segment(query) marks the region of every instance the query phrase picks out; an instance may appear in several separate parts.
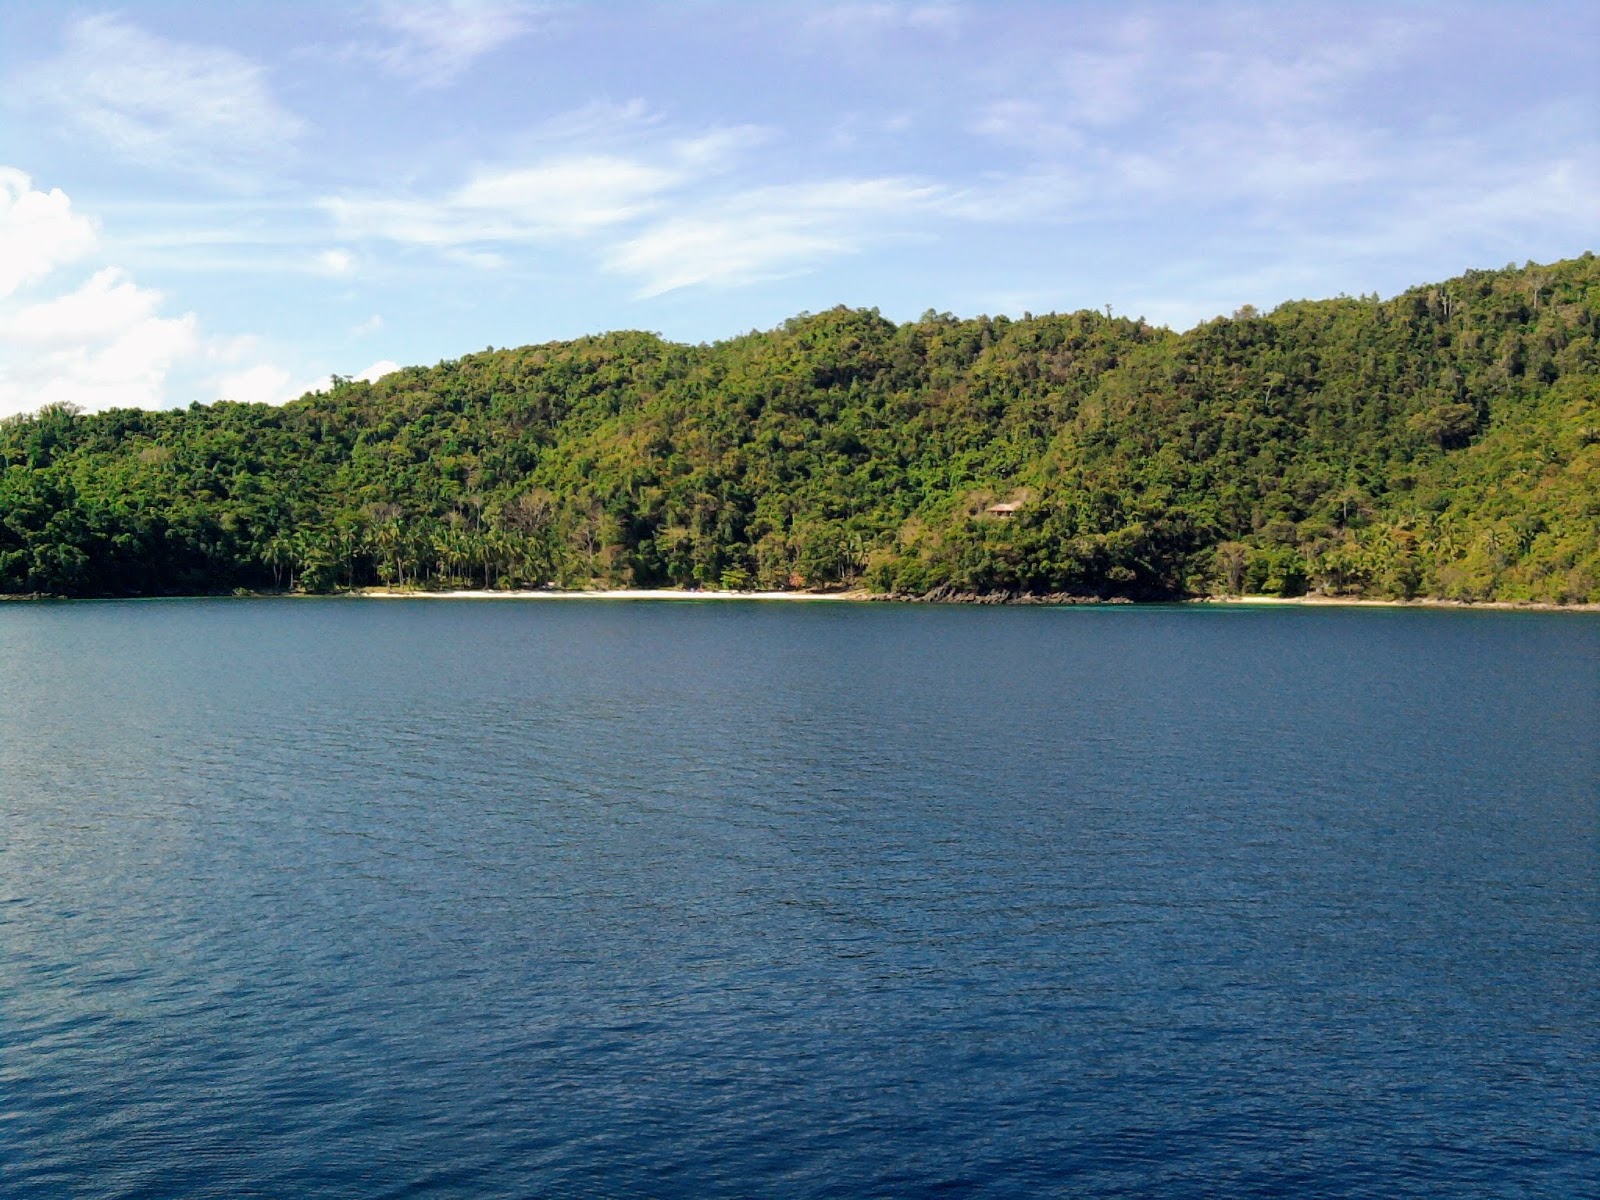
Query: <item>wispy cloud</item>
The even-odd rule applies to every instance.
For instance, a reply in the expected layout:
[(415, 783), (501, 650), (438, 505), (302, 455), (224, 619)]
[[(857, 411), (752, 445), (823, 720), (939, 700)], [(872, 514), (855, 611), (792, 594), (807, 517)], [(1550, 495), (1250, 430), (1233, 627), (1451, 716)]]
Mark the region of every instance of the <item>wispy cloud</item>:
[(1187, 47), (1168, 43), (1152, 65), (1168, 68), (1181, 55), (1182, 66), (1171, 76), (1171, 83), (1186, 92), (1204, 94), (1252, 113), (1281, 114), (1290, 109), (1323, 106), (1368, 81), (1392, 71), (1414, 46), (1438, 33), (1425, 9), (1413, 15), (1373, 16), (1358, 22), (1340, 20), (1336, 11), (1295, 13), (1293, 9), (1272, 22), (1263, 22), (1246, 9), (1219, 12), (1211, 30), (1197, 29)]
[(604, 257), (606, 269), (639, 279), (638, 297), (645, 298), (692, 285), (736, 286), (813, 270), (820, 260), (860, 251), (870, 236), (892, 237), (895, 224), (945, 198), (944, 189), (921, 181), (897, 178), (839, 180), (752, 189), (707, 204), (682, 215), (670, 217), (615, 245)]
[(1363, 115), (1349, 96), (1394, 69), (1398, 56), (1417, 43), (1424, 25), (1418, 20), (1386, 19), (1340, 24), (1322, 14), (1293, 12), (1269, 23), (1254, 20), (1246, 9), (1220, 8), (1204, 16), (1170, 14), (1158, 21), (1149, 12), (1079, 23), (1068, 32), (1012, 51), (989, 81), (1005, 89), (975, 108), (965, 131), (1019, 153), (1028, 165), (998, 191), (1020, 197), (1030, 190), (1029, 180), (1057, 178), (1070, 185), (1056, 205), (1040, 190), (1014, 210), (1039, 216), (1100, 215), (1110, 218), (1199, 212), (1204, 206), (1234, 206), (1236, 223), (1256, 220), (1273, 209), (1319, 208), (1332, 196), (1377, 195), (1408, 178), (1414, 152), (1401, 143), (1394, 130)]
[(439, 199), (332, 196), (321, 203), (342, 231), (351, 238), (378, 238), (409, 244), (436, 247), (462, 247), (484, 244), (529, 242), (583, 236), (646, 213), (663, 193), (683, 182), (683, 172), (608, 154), (556, 159), (525, 167), (478, 171), (467, 183)]
[(889, 36), (913, 32), (948, 40), (957, 37), (965, 24), (967, 13), (961, 5), (953, 3), (896, 3), (880, 2), (844, 3), (819, 6), (805, 17), (803, 28), (808, 35), (831, 46), (862, 47)]
[(979, 223), (1025, 225), (1038, 222), (1055, 222), (1085, 217), (1096, 183), (1087, 171), (1046, 164), (1011, 172), (991, 172), (943, 194), (934, 208), (939, 214)]
[(1046, 155), (1057, 155), (1079, 149), (1085, 144), (1085, 136), (1075, 124), (1062, 119), (1057, 109), (1041, 100), (1027, 97), (1008, 97), (984, 103), (967, 122), (966, 131), (991, 140)]
[(540, 124), (534, 134), (540, 142), (568, 142), (591, 146), (607, 144), (659, 128), (665, 120), (664, 114), (653, 108), (641, 98), (634, 98), (623, 103), (604, 99), (589, 102), (575, 109), (553, 116)]
[(715, 172), (746, 152), (772, 141), (772, 131), (761, 126), (745, 124), (714, 128), (694, 136), (680, 138), (671, 144), (670, 153), (672, 160), (684, 169), (706, 172)]
[(1407, 53), (1431, 34), (1427, 16), (1342, 21), (1323, 12), (1290, 9), (1266, 22), (1256, 10), (1221, 6), (1190, 12), (1170, 11), (1159, 16), (1149, 8), (1113, 17), (1090, 10), (1073, 22), (1039, 27), (1034, 36), (987, 60), (981, 57), (971, 76), (992, 90), (966, 128), (1003, 142), (1049, 150), (1079, 144), (1093, 138), (1138, 136), (1140, 123), (1159, 126), (1196, 120), (1245, 122), (1313, 117), (1346, 100), (1352, 92), (1392, 72)]
[(527, 166), (478, 170), (467, 182), (440, 197), (338, 196), (320, 201), (342, 237), (353, 242), (377, 240), (430, 249), (472, 267), (502, 267), (510, 251), (534, 245), (591, 251), (606, 272), (636, 280), (635, 298), (647, 298), (690, 286), (736, 286), (809, 273), (828, 261), (909, 236), (933, 237), (940, 224), (1058, 219), (1082, 198), (1082, 184), (1053, 167), (986, 176), (959, 186), (907, 175), (837, 177), (746, 187), (719, 176), (724, 165), (767, 137), (763, 130), (737, 127), (670, 142), (656, 162), (612, 154), (553, 159)]
[(478, 167), (462, 185), (440, 196), (342, 195), (318, 202), (342, 234), (351, 239), (376, 239), (480, 255), (493, 253), (494, 246), (584, 239), (657, 213), (671, 196), (707, 184), (747, 150), (763, 143), (770, 134), (758, 126), (719, 127), (688, 136), (656, 139), (661, 145), (645, 150), (566, 151), (523, 164)]
[(1600, 228), (1600, 143), (1574, 144), (1568, 156), (1521, 167), (1509, 179), (1504, 171), (1474, 166), (1446, 155), (1430, 156), (1416, 165), (1415, 180), (1383, 215), (1313, 229), (1313, 236), (1334, 253), (1371, 258), (1416, 253), (1419, 249), (1448, 245), (1465, 240), (1494, 240), (1510, 257), (1525, 258), (1530, 237), (1549, 229)]
[(365, 49), (368, 54), (389, 72), (425, 88), (440, 88), (455, 82), (475, 61), (536, 29), (543, 5), (503, 0), (384, 0), (377, 9), (376, 19), (392, 40)]
[(242, 166), (287, 149), (302, 132), (302, 122), (276, 102), (262, 66), (228, 49), (163, 39), (114, 15), (104, 14), (79, 19), (68, 25), (63, 53), (19, 74), (14, 98), (26, 106), (55, 115), (75, 132), (129, 161), (208, 176), (234, 179)]

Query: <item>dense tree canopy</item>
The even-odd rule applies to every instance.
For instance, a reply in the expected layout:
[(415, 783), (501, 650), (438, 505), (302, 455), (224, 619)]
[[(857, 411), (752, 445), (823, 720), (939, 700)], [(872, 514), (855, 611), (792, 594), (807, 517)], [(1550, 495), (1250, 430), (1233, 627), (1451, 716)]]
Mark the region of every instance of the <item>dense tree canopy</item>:
[(1373, 297), (1290, 303), (1265, 316), (1248, 308), (1181, 334), (1100, 313), (964, 320), (933, 312), (900, 327), (872, 312), (839, 308), (715, 345), (683, 346), (635, 331), (473, 355), (319, 393), (278, 408), (222, 401), (175, 411), (116, 410), (84, 416), (59, 405), (0, 423), (0, 592), (87, 596), (366, 586), (668, 585), (782, 588), (864, 586), (881, 592), (1162, 596), (1218, 591), (1600, 602), (1600, 262), (1588, 255), (1552, 265), (1474, 272), (1385, 301)]

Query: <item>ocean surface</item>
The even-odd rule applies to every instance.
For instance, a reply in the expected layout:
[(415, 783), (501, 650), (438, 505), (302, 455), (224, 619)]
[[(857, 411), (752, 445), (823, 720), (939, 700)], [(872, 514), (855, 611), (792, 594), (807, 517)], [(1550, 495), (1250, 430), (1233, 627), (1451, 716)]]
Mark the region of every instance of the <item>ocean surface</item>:
[(1537, 613), (1211, 608), (1008, 609), (838, 604), (330, 600), (107, 602), (0, 606), (0, 1195), (34, 1197), (1594, 1196), (1600, 1175), (1600, 617)]

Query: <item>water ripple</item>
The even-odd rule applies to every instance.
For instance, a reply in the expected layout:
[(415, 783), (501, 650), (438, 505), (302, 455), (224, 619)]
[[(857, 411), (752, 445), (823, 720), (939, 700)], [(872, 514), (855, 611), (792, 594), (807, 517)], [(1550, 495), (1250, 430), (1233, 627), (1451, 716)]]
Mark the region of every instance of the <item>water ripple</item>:
[(9, 1197), (392, 1196), (1578, 1196), (1600, 1170), (1600, 1042), (1593, 1002), (1600, 979), (1600, 624), (1583, 618), (1393, 612), (983, 611), (851, 606), (384, 605), (310, 601), (8, 606), (0, 619), (0, 1189)]

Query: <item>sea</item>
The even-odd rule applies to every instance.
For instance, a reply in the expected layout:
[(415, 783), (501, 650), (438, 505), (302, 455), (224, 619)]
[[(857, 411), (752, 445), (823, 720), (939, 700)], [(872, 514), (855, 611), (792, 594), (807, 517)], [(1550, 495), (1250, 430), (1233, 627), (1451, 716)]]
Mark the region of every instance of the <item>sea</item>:
[(846, 603), (284, 599), (31, 603), (0, 606), (0, 1196), (43, 1197), (1584, 1197), (1600, 1182), (1600, 616), (1593, 614), (1224, 606), (1013, 608)]

